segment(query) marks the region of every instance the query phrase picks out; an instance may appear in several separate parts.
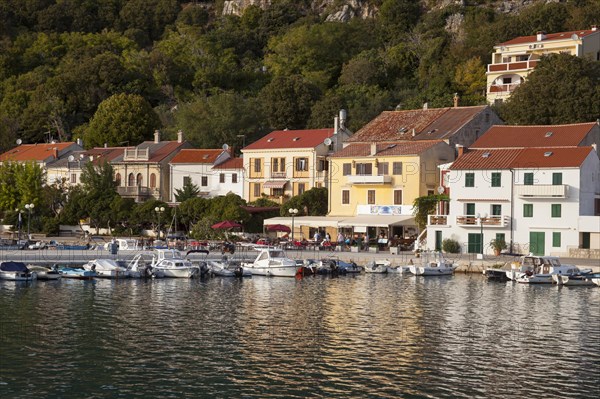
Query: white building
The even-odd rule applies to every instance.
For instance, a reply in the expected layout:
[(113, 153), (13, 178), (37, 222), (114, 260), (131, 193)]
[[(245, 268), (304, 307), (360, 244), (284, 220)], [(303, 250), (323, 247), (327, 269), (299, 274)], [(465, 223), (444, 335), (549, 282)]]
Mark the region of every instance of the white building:
[(431, 249), (440, 248), (444, 239), (448, 238), (456, 240), (461, 244), (461, 253), (492, 254), (493, 250), (489, 244), (492, 239), (504, 239), (513, 252), (524, 253), (567, 255), (570, 249), (585, 248), (600, 248), (600, 162), (594, 147), (552, 147), (540, 148), (480, 149), (465, 152), (453, 163), (443, 180), (451, 196), (448, 215), (429, 215), (427, 247)]
[(232, 158), (230, 151), (226, 149), (183, 149), (170, 161), (171, 189), (171, 202), (176, 202), (176, 190), (181, 190), (187, 182), (194, 184), (201, 190), (199, 196), (209, 198), (227, 194), (231, 192), (242, 196), (244, 179), (242, 163), (238, 158)]

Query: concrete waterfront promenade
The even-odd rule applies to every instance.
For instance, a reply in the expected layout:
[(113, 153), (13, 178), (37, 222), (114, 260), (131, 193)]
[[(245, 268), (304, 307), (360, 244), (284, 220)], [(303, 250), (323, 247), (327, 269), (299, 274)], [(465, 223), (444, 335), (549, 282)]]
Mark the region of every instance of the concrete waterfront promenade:
[[(90, 260), (100, 258), (108, 258), (122, 260), (130, 260), (138, 254), (143, 252), (149, 260), (153, 252), (149, 250), (139, 251), (119, 251), (117, 255), (113, 255), (105, 250), (66, 250), (46, 249), (44, 250), (0, 250), (0, 261), (17, 261), (38, 264), (80, 265)], [(391, 254), (387, 251), (377, 253), (367, 252), (339, 252), (323, 250), (288, 250), (287, 255), (294, 259), (313, 259), (317, 260), (331, 257), (335, 257), (348, 262), (352, 261), (362, 266), (371, 261), (381, 259), (389, 260), (394, 265), (407, 265), (411, 259), (416, 262), (415, 255), (411, 252), (401, 252), (397, 254)], [(480, 273), (487, 268), (508, 266), (511, 262), (519, 260), (519, 256), (511, 256), (503, 255), (499, 256), (485, 255), (483, 259), (477, 259), (476, 254), (446, 254), (445, 257), (459, 265), (457, 272), (474, 273)], [(590, 269), (600, 273), (600, 259), (560, 258), (561, 262), (565, 264), (573, 264), (583, 269)], [(237, 260), (252, 261), (258, 252), (243, 249), (236, 252), (233, 256)], [(222, 257), (221, 252), (215, 251), (206, 256), (202, 254), (190, 254), (190, 260), (218, 259)]]

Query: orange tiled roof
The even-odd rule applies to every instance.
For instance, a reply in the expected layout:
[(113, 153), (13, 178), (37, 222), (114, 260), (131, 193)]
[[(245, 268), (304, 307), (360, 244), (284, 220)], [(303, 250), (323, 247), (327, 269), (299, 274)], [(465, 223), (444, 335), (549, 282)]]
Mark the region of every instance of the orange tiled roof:
[(213, 169), (243, 169), (243, 158), (239, 157), (235, 157), (237, 158), (231, 158), (213, 167)]
[(427, 140), (447, 138), (453, 135), (476, 115), (484, 110), (488, 106), (474, 106), (472, 107), (456, 107), (394, 111), (385, 111), (375, 118), (349, 138), (347, 142), (398, 141), (403, 140)]
[(593, 128), (596, 123), (582, 123), (580, 124), (558, 125), (523, 126), (496, 125), (487, 130), (470, 148), (515, 148), (538, 147), (547, 147), (578, 146)]
[(494, 170), (527, 168), (525, 169), (538, 168), (544, 168), (577, 167), (581, 165), (585, 159), (594, 149), (591, 147), (554, 147), (550, 148), (512, 148), (514, 149), (471, 150), (465, 153), (456, 160), (450, 167), (451, 170)]
[(55, 158), (55, 148), (59, 153), (62, 151), (75, 144), (74, 142), (62, 142), (60, 143), (28, 144), (22, 144), (0, 155), (0, 161), (36, 161), (41, 162), (46, 160), (51, 157)]
[(200, 163), (213, 164), (217, 158), (223, 151), (222, 149), (182, 149), (171, 161), (172, 164), (190, 163)]
[[(571, 39), (572, 35), (576, 35), (581, 38), (588, 36), (594, 33), (598, 33), (598, 31), (588, 30), (576, 30), (578, 31), (562, 32), (546, 34), (546, 38), (540, 42), (545, 42), (559, 40), (564, 40)], [(500, 44), (495, 47), (521, 44), (534, 43), (540, 43), (537, 39), (537, 35), (531, 35), (529, 36), (521, 36), (510, 40)]]
[[(373, 156), (389, 156), (414, 155), (419, 154), (428, 149), (445, 141), (442, 140), (421, 140), (417, 141), (406, 141), (392, 142), (376, 143), (376, 154)], [(366, 157), (371, 156), (371, 143), (352, 143), (341, 150), (333, 154), (332, 157), (336, 158), (359, 157)]]
[(334, 129), (332, 128), (327, 128), (325, 129), (297, 130), (285, 130), (273, 131), (262, 138), (247, 146), (242, 150), (282, 149), (305, 148), (314, 148), (323, 143), (326, 137), (332, 137)]

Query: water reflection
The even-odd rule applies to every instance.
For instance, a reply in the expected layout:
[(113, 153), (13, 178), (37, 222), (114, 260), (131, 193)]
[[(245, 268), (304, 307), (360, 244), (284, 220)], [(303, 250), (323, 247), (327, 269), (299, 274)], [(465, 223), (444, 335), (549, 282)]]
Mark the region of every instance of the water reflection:
[(157, 396), (296, 397), (328, 396), (363, 397), (433, 396), (438, 397), (538, 397), (561, 396), (592, 397), (600, 382), (600, 290), (592, 288), (569, 289), (556, 287), (489, 283), (477, 275), (431, 278), (397, 276), (365, 275), (330, 279), (320, 277), (301, 280), (273, 278), (187, 280), (183, 279), (139, 280), (54, 281), (23, 284), (0, 281), (0, 391), (6, 397), (52, 396), (67, 397)]

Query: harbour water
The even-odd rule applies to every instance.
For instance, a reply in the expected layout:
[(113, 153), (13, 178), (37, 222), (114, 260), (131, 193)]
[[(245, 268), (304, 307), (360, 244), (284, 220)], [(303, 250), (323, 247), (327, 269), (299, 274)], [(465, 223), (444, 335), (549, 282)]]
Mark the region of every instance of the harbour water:
[(183, 279), (104, 281), (38, 281), (31, 284), (0, 282), (0, 396), (4, 398), (223, 397), (263, 398), (274, 397), (371, 397), (375, 398), (428, 397), (500, 398), (513, 397), (541, 398), (556, 397), (597, 398), (600, 394), (600, 290), (596, 288), (518, 285), (513, 283), (486, 282), (481, 275), (458, 275), (447, 277), (420, 278), (397, 275), (365, 275), (334, 278), (314, 277), (302, 279), (268, 278), (187, 280)]

